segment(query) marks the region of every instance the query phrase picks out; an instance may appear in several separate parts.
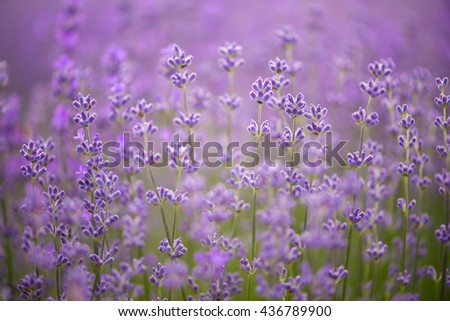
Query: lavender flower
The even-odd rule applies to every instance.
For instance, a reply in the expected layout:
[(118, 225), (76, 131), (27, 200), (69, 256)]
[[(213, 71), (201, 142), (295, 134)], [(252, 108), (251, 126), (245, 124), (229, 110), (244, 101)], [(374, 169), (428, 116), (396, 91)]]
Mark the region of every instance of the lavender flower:
[(272, 90), (271, 82), (269, 78), (262, 79), (261, 77), (258, 77), (256, 81), (252, 84), (252, 90), (250, 93), (250, 98), (257, 102), (259, 104), (263, 104), (263, 103), (268, 101), (274, 94)]
[(21, 279), (19, 285), (18, 283), (17, 288), (21, 293), (21, 298), (25, 300), (38, 300), (44, 293), (44, 280), (43, 276), (38, 276), (30, 274)]
[(342, 265), (337, 268), (331, 268), (328, 270), (328, 274), (331, 279), (335, 281), (336, 284), (340, 281), (347, 277), (348, 273), (348, 272)]
[(368, 67), (369, 72), (371, 72), (375, 78), (379, 79), (387, 76), (391, 74), (395, 66), (391, 58), (386, 58), (388, 59), (382, 59), (369, 64)]
[(239, 96), (235, 95), (232, 95), (226, 94), (224, 95), (219, 97), (219, 103), (225, 108), (231, 110), (235, 110), (240, 107), (241, 103), (241, 99)]
[(187, 251), (186, 247), (183, 245), (181, 237), (175, 239), (173, 244), (173, 248), (169, 243), (169, 241), (165, 238), (161, 241), (158, 250), (162, 253), (169, 255), (172, 258), (178, 258), (183, 256)]
[(439, 241), (444, 244), (446, 244), (450, 242), (450, 232), (449, 234), (450, 226), (448, 227), (446, 227), (443, 223), (435, 232), (435, 236), (437, 239)]
[(290, 118), (295, 118), (301, 116), (305, 113), (304, 111), (305, 105), (306, 107), (306, 102), (303, 101), (304, 97), (304, 96), (300, 91), (295, 97), (290, 94), (289, 93), (286, 97), (285, 106), (285, 112), (287, 113)]
[(366, 253), (371, 260), (376, 261), (377, 261), (382, 258), (385, 253), (387, 252), (388, 248), (388, 246), (382, 242), (380, 241), (377, 243), (372, 243), (369, 249), (366, 250)]
[(385, 94), (386, 93), (386, 89), (377, 81), (370, 79), (367, 83), (363, 82), (360, 83), (360, 89), (365, 92), (371, 97), (374, 98)]
[(226, 42), (225, 45), (219, 48), (219, 51), (224, 57), (218, 61), (220, 67), (229, 72), (234, 72), (240, 67), (244, 64), (244, 60), (238, 57), (242, 54), (242, 47), (234, 42)]

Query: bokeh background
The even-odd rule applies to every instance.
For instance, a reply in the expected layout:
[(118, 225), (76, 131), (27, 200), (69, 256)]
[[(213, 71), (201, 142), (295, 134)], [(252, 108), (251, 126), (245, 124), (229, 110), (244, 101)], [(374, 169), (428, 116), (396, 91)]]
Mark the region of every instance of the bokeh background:
[[(246, 99), (247, 84), (260, 74), (268, 74), (267, 61), (283, 53), (274, 35), (274, 31), (286, 25), (292, 25), (301, 38), (296, 50), (296, 58), (303, 62), (305, 69), (301, 77), (306, 78), (313, 62), (322, 69), (332, 71), (332, 63), (334, 56), (358, 50), (364, 67), (370, 61), (380, 57), (392, 57), (401, 71), (424, 65), (434, 74), (444, 73), (450, 69), (450, 23), (448, 18), (450, 13), (450, 2), (443, 0), (422, 1), (418, 0), (371, 0), (305, 1), (283, 0), (274, 2), (269, 0), (218, 0), (214, 1), (136, 0), (89, 0), (84, 2), (76, 55), (94, 74), (100, 71), (98, 67), (102, 55), (111, 44), (118, 44), (127, 48), (140, 71), (150, 77), (155, 74), (162, 49), (176, 42), (195, 57), (194, 68), (200, 75), (199, 80), (207, 84), (221, 75), (216, 63), (218, 55), (217, 48), (226, 41), (236, 41), (244, 47), (244, 57), (247, 62), (238, 80), (244, 89), (242, 93)], [(53, 60), (61, 53), (56, 40), (59, 12), (64, 1), (52, 0), (29, 1), (25, 0), (1, 0), (0, 5), (0, 59), (8, 61), (10, 73), (10, 89), (29, 99), (35, 86), (47, 83), (51, 76)], [(154, 80), (148, 82), (147, 86), (156, 86)], [(325, 86), (331, 82), (330, 78), (323, 80)]]

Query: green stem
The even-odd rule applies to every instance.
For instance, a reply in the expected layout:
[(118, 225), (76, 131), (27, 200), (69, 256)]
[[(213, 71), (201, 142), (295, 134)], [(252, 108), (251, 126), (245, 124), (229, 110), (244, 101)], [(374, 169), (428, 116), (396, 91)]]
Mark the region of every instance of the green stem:
[[(9, 237), (9, 233), (6, 233), (4, 237), (5, 258), (6, 260), (7, 273), (8, 285), (10, 289), (12, 296), (15, 290), (14, 283), (14, 279), (13, 252), (10, 239)], [(2, 197), (1, 204), (2, 208), (3, 220), (3, 225), (5, 229), (8, 229), (7, 202), (6, 199), (3, 195)]]
[[(91, 299), (95, 297), (95, 290), (97, 285), (98, 285), (100, 277), (101, 266), (98, 266), (98, 270), (97, 270), (93, 286), (92, 291), (92, 297)], [(107, 231), (106, 230), (102, 238), (102, 242), (101, 249), (100, 258), (103, 259), (103, 256), (104, 252), (106, 235)]]
[(174, 208), (174, 216), (172, 230), (172, 235), (171, 244), (174, 244), (175, 233), (177, 222), (178, 209), (178, 205), (175, 205)]
[[(55, 270), (56, 288), (56, 292), (58, 302), (60, 299), (60, 281), (59, 268), (60, 267), (56, 266)], [(58, 255), (59, 250), (58, 248), (57, 239), (55, 235), (54, 238), (54, 244), (56, 255), (57, 257)]]
[(446, 279), (447, 275), (446, 271), (447, 267), (448, 251), (448, 245), (446, 244), (444, 244), (443, 254), (442, 261), (440, 287), (440, 292), (439, 297), (440, 301), (443, 301), (445, 299)]
[[(363, 124), (361, 127), (360, 135), (359, 150), (360, 156), (361, 154), (362, 148), (364, 140), (364, 135), (366, 126)], [(370, 107), (371, 109), (372, 100), (372, 96), (369, 96), (368, 102), (366, 108), (366, 115), (369, 115)]]
[(285, 127), (285, 123), (283, 114), (283, 110), (280, 109), (278, 110), (280, 119), (282, 124), (282, 128), (281, 130), (283, 131)]
[(232, 70), (228, 72), (228, 85), (229, 95), (233, 95), (234, 91), (234, 70), (233, 72)]
[(251, 299), (252, 290), (253, 284), (253, 275), (252, 273), (248, 273), (247, 291), (247, 301), (250, 301)]
[(170, 242), (170, 246), (173, 246), (173, 244), (171, 236), (169, 230), (168, 225), (165, 214), (162, 204), (160, 204), (159, 207), (160, 207), (160, 211), (164, 227), (166, 235), (167, 240)]
[(184, 86), (182, 87), (183, 95), (183, 103), (186, 116), (188, 116), (188, 103), (187, 94), (187, 90), (186, 86)]
[(412, 278), (412, 292), (415, 292), (416, 282), (416, 277), (418, 264), (419, 258), (420, 239), (420, 227), (417, 231), (417, 236), (415, 250), (414, 258), (414, 262)]
[(155, 180), (150, 166), (149, 165), (148, 170), (149, 174), (153, 189), (153, 190), (159, 194), (157, 191), (157, 187), (156, 182)]
[[(406, 208), (404, 212), (404, 217), (403, 236), (402, 255), (401, 268), (401, 272), (405, 272), (406, 262), (406, 244), (408, 228), (409, 210), (409, 176), (404, 176), (404, 188), (405, 196)], [(405, 148), (406, 152), (405, 161), (405, 165), (408, 166), (409, 164), (409, 156), (410, 150), (408, 145), (409, 143), (410, 138), (410, 134), (409, 129), (406, 129), (406, 144)]]
[(251, 259), (253, 263), (253, 261), (256, 255), (256, 197), (257, 193), (255, 192), (258, 190), (254, 189), (253, 190), (253, 204), (252, 223), (252, 246)]
[(307, 228), (308, 214), (308, 207), (305, 207), (304, 221), (303, 224), (303, 231), (305, 232)]
[(261, 132), (260, 132), (262, 113), (262, 104), (260, 103), (258, 103), (258, 126), (257, 139), (258, 147), (261, 137)]
[(377, 270), (377, 266), (376, 261), (373, 261), (372, 266), (372, 275), (371, 280), (372, 278), (371, 295), (371, 301), (374, 301), (375, 296), (376, 284)]
[[(231, 109), (227, 109), (227, 130), (226, 135), (227, 133), (227, 147), (230, 144), (231, 140), (231, 131), (232, 111)], [(229, 156), (228, 154), (227, 156)], [(228, 151), (228, 148), (227, 149)]]
[[(351, 223), (350, 222), (349, 226), (347, 242), (347, 248), (346, 252), (344, 268), (347, 270), (348, 270), (348, 266), (350, 258), (351, 252), (351, 245), (353, 229), (353, 224)], [(343, 284), (342, 295), (341, 299), (343, 302), (346, 298), (347, 284), (348, 276), (344, 279)]]
[[(142, 280), (144, 288), (145, 301), (146, 300), (150, 300), (150, 288), (147, 276), (147, 272), (145, 270), (142, 275)], [(137, 247), (138, 255), (140, 258), (144, 257), (143, 248), (141, 247)]]
[(187, 301), (187, 298), (186, 293), (183, 286), (181, 286), (180, 290), (182, 295), (183, 301)]

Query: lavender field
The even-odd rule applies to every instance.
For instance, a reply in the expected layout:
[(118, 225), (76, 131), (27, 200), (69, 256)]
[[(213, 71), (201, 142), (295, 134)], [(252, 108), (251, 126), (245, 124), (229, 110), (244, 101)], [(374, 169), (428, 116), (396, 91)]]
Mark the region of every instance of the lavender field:
[(450, 100), (450, 3), (445, 0), (354, 1), (236, 0), (199, 1), (187, 0), (112, 0), (1, 0), (0, 9), (0, 300), (450, 300), (450, 115), (446, 115)]

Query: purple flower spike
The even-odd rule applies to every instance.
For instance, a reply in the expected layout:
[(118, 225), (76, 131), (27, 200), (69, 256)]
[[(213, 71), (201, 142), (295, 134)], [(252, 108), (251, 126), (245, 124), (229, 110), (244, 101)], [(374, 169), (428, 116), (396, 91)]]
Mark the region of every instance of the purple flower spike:
[(147, 199), (148, 202), (154, 205), (162, 205), (165, 201), (174, 197), (173, 195), (173, 191), (169, 189), (165, 188), (164, 184), (161, 184), (161, 186), (157, 188), (157, 192), (151, 191), (152, 190), (147, 191), (146, 195)]
[(291, 26), (287, 26), (282, 29), (278, 30), (277, 30), (275, 34), (279, 41), (283, 47), (291, 46), (298, 42), (298, 36), (297, 34)]
[(256, 174), (252, 171), (249, 171), (244, 177), (243, 175), (243, 180), (254, 189), (256, 190), (261, 188), (263, 185), (263, 181), (261, 176)]
[(241, 270), (250, 274), (254, 274), (256, 271), (259, 265), (259, 258), (255, 258), (252, 263), (245, 257), (244, 257), (240, 259), (240, 262)]
[(220, 67), (229, 72), (234, 72), (246, 62), (241, 58), (239, 58), (242, 52), (242, 47), (234, 42), (228, 42), (223, 46), (219, 47), (219, 51), (224, 57), (218, 61)]
[(437, 240), (444, 244), (446, 244), (450, 242), (450, 223), (448, 227), (447, 227), (443, 224), (442, 224), (439, 229), (436, 230), (435, 233)]
[(177, 44), (174, 44), (172, 50), (172, 56), (167, 59), (167, 62), (168, 66), (174, 70), (178, 70), (180, 71), (184, 69), (189, 66), (192, 62), (193, 58), (191, 55), (187, 55)]
[(218, 100), (221, 105), (222, 106), (227, 109), (232, 110), (234, 110), (240, 107), (241, 103), (241, 97), (234, 95), (224, 94), (226, 95), (220, 96), (219, 96)]
[(150, 103), (146, 103), (148, 102), (144, 99), (142, 99), (138, 101), (138, 102), (135, 106), (131, 107), (130, 112), (134, 115), (140, 118), (144, 118), (146, 115), (150, 114), (153, 110), (153, 105)]
[(181, 257), (188, 252), (185, 246), (183, 245), (181, 236), (178, 238), (174, 240), (173, 249), (171, 245), (170, 247), (169, 241), (165, 238), (160, 242), (158, 249), (160, 252), (168, 255), (172, 258), (177, 258)]
[(288, 67), (287, 63), (286, 61), (281, 59), (278, 57), (276, 57), (275, 60), (270, 60), (268, 64), (271, 71), (275, 74), (281, 74), (287, 71)]
[(437, 98), (436, 96), (434, 102), (435, 100), (436, 105), (442, 108), (447, 108), (450, 102), (450, 95), (440, 94)]
[(361, 221), (361, 219), (365, 216), (365, 212), (361, 211), (359, 208), (355, 207), (353, 208), (352, 208), (346, 213), (344, 215), (351, 223), (355, 224)]
[(406, 269), (404, 272), (400, 272), (397, 277), (396, 280), (396, 282), (403, 286), (407, 286), (409, 283), (411, 279), (411, 275)]
[(380, 259), (387, 251), (388, 250), (388, 246), (382, 242), (380, 241), (377, 243), (372, 243), (370, 248), (366, 250), (366, 252), (368, 256), (371, 260), (376, 261)]
[(83, 111), (88, 111), (94, 107), (96, 106), (96, 100), (92, 98), (90, 94), (86, 95), (88, 96), (83, 96), (80, 92), (78, 95), (78, 99), (73, 102), (73, 107), (79, 111), (85, 110)]
[(21, 298), (25, 300), (31, 300), (35, 301), (39, 299), (44, 293), (44, 279), (42, 275), (38, 277), (34, 274), (30, 274), (21, 279), (18, 285), (17, 284), (17, 288), (21, 293)]
[(304, 111), (306, 104), (307, 103), (303, 100), (304, 96), (300, 91), (295, 97), (290, 94), (289, 93), (286, 97), (285, 104), (285, 111), (288, 115), (291, 118), (295, 118), (301, 116), (305, 113)]
[(251, 267), (250, 263), (248, 259), (244, 257), (243, 259), (242, 257), (240, 261), (241, 269), (242, 270), (246, 272), (249, 273), (251, 272)]
[(330, 268), (328, 271), (328, 276), (337, 283), (347, 277), (348, 273), (348, 272), (344, 267), (343, 265), (342, 265), (337, 268)]
[(372, 154), (366, 154), (366, 151), (364, 147), (361, 152), (357, 151), (353, 153), (348, 153), (347, 155), (347, 159), (350, 166), (357, 167), (364, 167), (369, 165), (372, 164), (374, 158)]
[(390, 58), (386, 58), (388, 59), (381, 59), (378, 61), (373, 62), (368, 65), (368, 69), (374, 76), (374, 77), (378, 79), (390, 75), (395, 67), (395, 65), (392, 59)]
[(360, 89), (365, 92), (370, 96), (373, 98), (386, 94), (386, 89), (377, 81), (372, 80), (374, 79), (370, 79), (367, 83), (363, 82), (360, 83)]
[(196, 73), (184, 71), (185, 72), (178, 72), (172, 75), (171, 78), (172, 84), (180, 88), (186, 87), (190, 84), (195, 81), (196, 77)]
[(401, 175), (406, 176), (411, 176), (414, 171), (415, 167), (414, 163), (411, 163), (407, 165), (402, 162), (400, 162), (398, 166), (398, 171)]
[(436, 269), (432, 266), (428, 266), (426, 269), (426, 276), (436, 281), (438, 278)]
[(361, 107), (359, 107), (358, 111), (353, 113), (352, 117), (356, 124), (360, 126), (364, 125), (369, 127), (378, 124), (379, 120), (379, 117), (377, 113), (373, 112), (368, 115), (366, 114), (366, 110)]
[(450, 117), (448, 117), (445, 121), (443, 117), (444, 116), (437, 116), (435, 119), (434, 124), (436, 127), (442, 130), (447, 130), (450, 125)]
[(256, 81), (252, 84), (252, 89), (250, 93), (250, 97), (259, 104), (263, 104), (263, 103), (268, 101), (274, 94), (272, 90), (272, 86), (271, 81), (269, 78), (265, 78), (264, 80), (260, 77), (258, 77)]
[(263, 122), (259, 128), (258, 125), (255, 120), (252, 119), (250, 124), (247, 128), (247, 131), (253, 136), (258, 137), (260, 138), (269, 134), (271, 130), (270, 127), (268, 120), (263, 121)]
[(226, 42), (224, 46), (219, 47), (219, 51), (222, 55), (233, 58), (238, 56), (241, 55), (242, 51), (242, 46), (241, 46), (235, 42)]
[(187, 193), (182, 193), (177, 190), (172, 193), (169, 194), (169, 200), (173, 205), (177, 206), (187, 201), (188, 199)]
[(436, 78), (435, 81), (438, 88), (441, 92), (442, 93), (444, 93), (446, 89), (449, 82), (449, 81), (448, 77), (444, 77), (442, 78)]
[(184, 127), (189, 127), (191, 128), (198, 124), (198, 123), (200, 119), (200, 114), (196, 113), (189, 113), (189, 115), (185, 115), (184, 113), (180, 112), (179, 113), (179, 117), (174, 118), (174, 123), (179, 126)]
[(399, 123), (402, 128), (406, 130), (407, 129), (411, 129), (415, 122), (414, 118), (413, 118), (409, 115), (405, 116), (407, 117), (401, 119), (400, 123)]
[(164, 280), (166, 276), (166, 266), (165, 266), (160, 263), (158, 263), (157, 266), (153, 267), (151, 276), (149, 278), (150, 282), (152, 282), (155, 286), (160, 287), (164, 286), (163, 285)]

